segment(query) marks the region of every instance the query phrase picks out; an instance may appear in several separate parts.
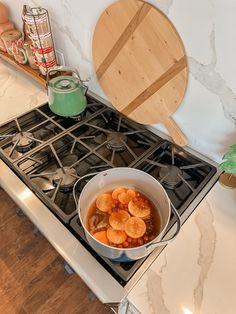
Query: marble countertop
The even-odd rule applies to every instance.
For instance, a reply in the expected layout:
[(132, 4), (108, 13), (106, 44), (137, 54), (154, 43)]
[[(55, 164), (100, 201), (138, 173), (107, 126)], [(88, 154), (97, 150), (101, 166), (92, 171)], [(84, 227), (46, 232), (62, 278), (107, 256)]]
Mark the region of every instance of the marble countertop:
[[(200, 204), (184, 225), (179, 235), (173, 242), (169, 244), (129, 294), (128, 300), (131, 304), (132, 312), (139, 312), (143, 314), (216, 314), (232, 314), (236, 312), (236, 209), (236, 190), (226, 190), (217, 183)], [(4, 62), (0, 60), (0, 124), (47, 101), (47, 97), (45, 89)]]
[(25, 74), (18, 71), (17, 72), (15, 67), (8, 64), (4, 61), (0, 59), (0, 108), (1, 112), (0, 117), (0, 124), (1, 124), (12, 118), (21, 114), (47, 101), (47, 97), (45, 88), (36, 83)]
[(207, 195), (183, 226), (181, 231), (177, 238), (164, 249), (161, 254), (144, 275), (128, 296), (128, 301), (137, 308), (137, 313), (148, 314), (232, 314), (236, 313), (236, 206), (236, 190), (227, 190), (217, 183)]

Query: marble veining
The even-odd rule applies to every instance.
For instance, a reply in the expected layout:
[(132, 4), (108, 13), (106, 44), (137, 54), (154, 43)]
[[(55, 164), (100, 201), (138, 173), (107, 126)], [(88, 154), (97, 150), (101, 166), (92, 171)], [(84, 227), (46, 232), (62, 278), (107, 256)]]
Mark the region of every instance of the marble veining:
[(70, 17), (72, 16), (72, 12), (70, 8), (70, 4), (65, 0), (61, 0), (61, 5), (63, 9), (65, 16), (66, 14), (69, 18)]
[(212, 58), (210, 63), (205, 65), (199, 62), (191, 56), (188, 57), (190, 72), (194, 77), (198, 81), (210, 91), (215, 94), (219, 97), (223, 107), (224, 113), (226, 118), (229, 119), (236, 125), (236, 96), (231, 88), (227, 86), (227, 83), (221, 75), (221, 74), (216, 71), (217, 58), (215, 44), (215, 27), (213, 23), (213, 28), (210, 37), (210, 41), (212, 52)]
[[(165, 260), (160, 270), (159, 274), (158, 274), (154, 271), (151, 268), (150, 270), (147, 274), (147, 281), (148, 301), (152, 310), (152, 314), (158, 313), (159, 314), (170, 314), (170, 312), (167, 307), (165, 303), (165, 294), (163, 290), (162, 279), (162, 277), (163, 273), (167, 266), (167, 259), (165, 253), (163, 253), (164, 255), (164, 260)], [(158, 300), (158, 302), (154, 301)]]
[(195, 222), (197, 226), (200, 233), (199, 253), (198, 264), (201, 270), (200, 271), (197, 285), (194, 289), (194, 313), (196, 314), (201, 313), (201, 307), (204, 295), (204, 284), (207, 278), (207, 275), (213, 262), (216, 244), (216, 232), (214, 228), (214, 217), (211, 208), (211, 206), (207, 200), (204, 200), (205, 205), (204, 212), (198, 212), (195, 218)]
[(56, 25), (57, 29), (67, 37), (73, 46), (74, 46), (82, 59), (90, 63), (90, 62), (88, 59), (88, 58), (83, 51), (82, 47), (81, 46), (80, 41), (76, 38), (74, 34), (68, 26), (64, 25), (59, 25), (61, 24), (54, 19), (52, 19), (53, 23)]

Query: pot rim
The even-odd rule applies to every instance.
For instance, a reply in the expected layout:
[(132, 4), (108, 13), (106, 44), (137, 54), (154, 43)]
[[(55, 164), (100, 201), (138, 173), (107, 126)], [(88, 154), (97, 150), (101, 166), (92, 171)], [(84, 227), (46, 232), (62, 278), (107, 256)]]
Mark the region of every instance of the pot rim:
[[(165, 231), (170, 219), (171, 213), (171, 203), (168, 194), (158, 180), (157, 180), (149, 174), (141, 170), (133, 168), (125, 167), (115, 167), (117, 168), (113, 168), (106, 170), (100, 172), (91, 179), (90, 180), (86, 185), (90, 183), (91, 182), (92, 184), (92, 180), (99, 175), (102, 175), (107, 172), (111, 172), (118, 169), (128, 169), (135, 172), (139, 172), (149, 177), (152, 181), (156, 183), (160, 186), (164, 193), (168, 202), (169, 212), (168, 219), (166, 224), (161, 232), (151, 241), (139, 246), (131, 248), (119, 248), (108, 245), (97, 240), (87, 229), (81, 217), (80, 204), (80, 197), (79, 199), (77, 209), (80, 221), (83, 228), (86, 233), (91, 237), (99, 244), (111, 249), (118, 251), (130, 251), (137, 250), (137, 248), (144, 248), (148, 245), (157, 240), (158, 237), (162, 236), (162, 235)], [(83, 189), (81, 193), (82, 194), (84, 189)]]

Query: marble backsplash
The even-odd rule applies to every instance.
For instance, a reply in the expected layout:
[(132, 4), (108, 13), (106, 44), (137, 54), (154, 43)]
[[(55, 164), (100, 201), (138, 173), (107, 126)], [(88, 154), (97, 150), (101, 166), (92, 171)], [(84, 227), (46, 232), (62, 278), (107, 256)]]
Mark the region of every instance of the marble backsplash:
[[(189, 146), (216, 161), (220, 161), (222, 156), (230, 144), (236, 143), (236, 75), (236, 64), (235, 60), (236, 48), (236, 41), (233, 34), (236, 27), (236, 21), (234, 12), (236, 12), (236, 0), (198, 0), (153, 0), (149, 2), (158, 7), (167, 14), (176, 27), (182, 38), (187, 52), (190, 73), (187, 92), (181, 106), (173, 117), (182, 129), (189, 139)], [(21, 28), (21, 13), (23, 4), (28, 4), (32, 6), (42, 6), (48, 9), (52, 23), (53, 32), (55, 39), (56, 48), (64, 53), (66, 64), (77, 67), (83, 79), (90, 78), (90, 89), (104, 97), (104, 95), (97, 82), (92, 63), (91, 46), (92, 38), (97, 19), (104, 9), (114, 1), (110, 0), (86, 0), (4, 0), (3, 2), (10, 8), (12, 21)], [(167, 132), (162, 125), (155, 125), (162, 131)]]

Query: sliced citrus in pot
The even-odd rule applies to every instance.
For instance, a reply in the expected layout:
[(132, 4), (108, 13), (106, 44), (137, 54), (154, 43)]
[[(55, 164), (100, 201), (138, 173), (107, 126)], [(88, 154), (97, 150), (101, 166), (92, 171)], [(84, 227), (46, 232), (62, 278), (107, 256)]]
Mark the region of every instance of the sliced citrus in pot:
[(128, 212), (124, 210), (120, 210), (119, 212), (113, 212), (110, 216), (109, 218), (109, 222), (112, 228), (123, 231), (125, 230), (125, 223), (130, 217), (130, 216)]
[(134, 190), (130, 189), (128, 189), (126, 193), (128, 194), (131, 199), (131, 200), (136, 197), (136, 192)]
[(110, 227), (110, 228), (107, 229), (107, 237), (112, 243), (116, 244), (120, 244), (126, 241), (127, 237), (126, 233), (125, 232), (120, 230), (116, 230)]
[(135, 239), (142, 237), (145, 234), (146, 230), (146, 225), (144, 221), (140, 218), (136, 217), (132, 217), (126, 221), (125, 226), (125, 231), (128, 236)]
[(145, 203), (142, 199), (135, 202), (132, 200), (130, 201), (128, 205), (128, 209), (131, 214), (136, 217), (143, 218), (145, 218), (149, 216), (151, 212), (151, 209), (147, 203)]
[(126, 191), (125, 190), (125, 189), (121, 187), (114, 189), (112, 193), (112, 198), (117, 200), (118, 199), (118, 195)]
[(128, 204), (135, 196), (136, 195), (132, 193), (134, 192), (130, 192), (133, 190), (129, 190), (126, 192), (124, 192), (118, 195), (118, 200), (123, 204)]
[(96, 205), (99, 210), (105, 212), (107, 212), (112, 209), (113, 200), (111, 195), (107, 193), (103, 193), (103, 194), (97, 197), (96, 201)]
[(109, 243), (109, 241), (107, 237), (107, 232), (105, 231), (100, 231), (95, 233), (94, 232), (93, 236), (95, 239), (103, 243), (108, 245)]

